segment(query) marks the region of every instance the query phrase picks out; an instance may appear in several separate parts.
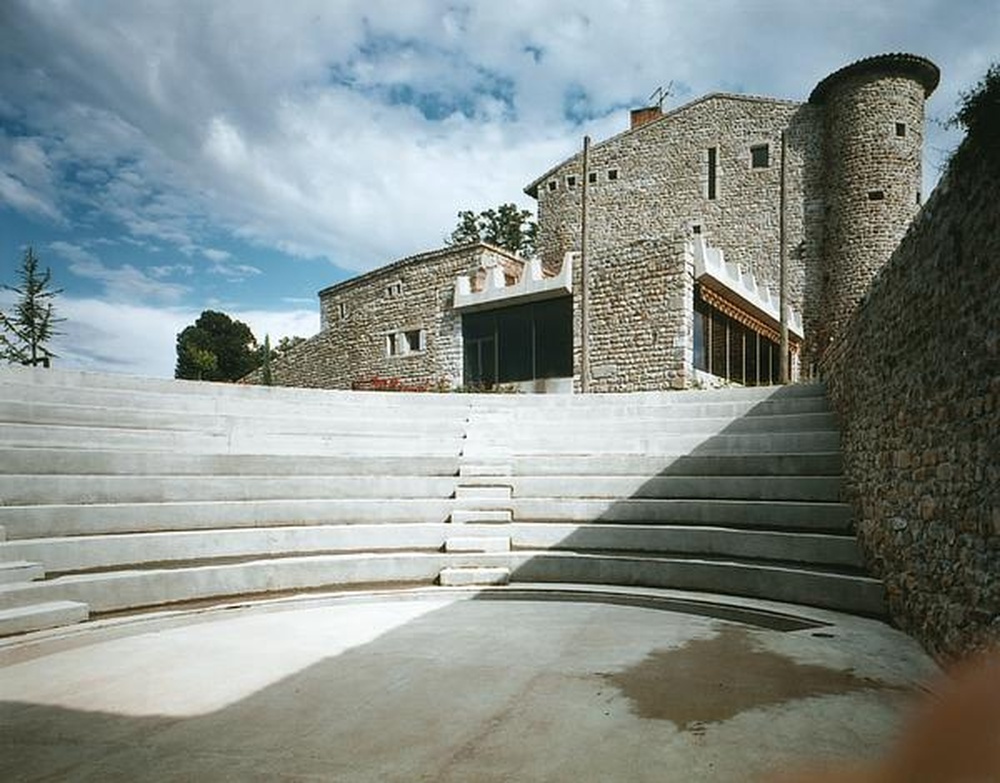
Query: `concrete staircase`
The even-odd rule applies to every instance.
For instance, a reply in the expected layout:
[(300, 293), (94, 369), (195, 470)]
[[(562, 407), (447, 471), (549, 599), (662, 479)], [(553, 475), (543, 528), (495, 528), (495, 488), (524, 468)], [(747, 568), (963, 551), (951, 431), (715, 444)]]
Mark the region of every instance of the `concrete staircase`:
[(417, 395), (243, 387), (16, 368), (0, 371), (0, 635), (62, 625), (97, 615), (189, 602), (363, 585), (468, 585), (549, 582), (667, 587), (774, 599), (878, 616), (884, 613), (881, 584), (865, 575), (852, 534), (849, 508), (841, 502), (838, 433), (820, 387), (594, 396)]

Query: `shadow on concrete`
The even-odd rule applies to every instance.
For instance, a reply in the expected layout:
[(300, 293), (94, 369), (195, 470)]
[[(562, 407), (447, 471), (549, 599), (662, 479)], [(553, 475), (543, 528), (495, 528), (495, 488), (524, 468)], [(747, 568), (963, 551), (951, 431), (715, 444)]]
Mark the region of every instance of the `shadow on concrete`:
[[(885, 612), (880, 586), (868, 579), (854, 532), (850, 507), (842, 501), (839, 436), (824, 399), (799, 386), (781, 387), (683, 454), (663, 457), (662, 467), (626, 497), (591, 501), (593, 516), (573, 520), (574, 531), (557, 541), (545, 540), (547, 519), (537, 519), (536, 541), (514, 539), (515, 549), (543, 551), (524, 560), (512, 571), (512, 581), (601, 583), (630, 586), (695, 590), (812, 605), (836, 610), (883, 617)], [(815, 417), (815, 430), (786, 429), (787, 423), (766, 418), (777, 412)], [(775, 438), (775, 454), (752, 447), (754, 438)]]
[[(795, 662), (795, 654), (774, 651), (773, 632), (693, 617), (597, 603), (496, 602), (437, 598), (373, 634), (335, 609), (297, 616), (296, 609), (234, 617), (220, 613), (217, 629), (209, 622), (151, 631), (38, 657), (0, 670), (0, 692), (8, 699), (14, 683), (35, 682), (34, 691), (0, 704), (0, 777), (11, 781), (258, 780), (449, 781), (654, 779), (666, 768), (683, 780), (736, 780), (816, 756), (878, 752), (891, 732), (891, 717), (901, 708), (899, 685), (830, 666)], [(218, 646), (220, 635), (244, 650), (236, 656)], [(287, 656), (302, 658), (300, 667), (280, 666)], [(711, 700), (696, 697), (704, 686), (716, 690)], [(249, 693), (239, 684), (246, 679), (256, 684)], [(352, 634), (366, 640), (351, 647)], [(866, 661), (852, 661), (863, 672)]]

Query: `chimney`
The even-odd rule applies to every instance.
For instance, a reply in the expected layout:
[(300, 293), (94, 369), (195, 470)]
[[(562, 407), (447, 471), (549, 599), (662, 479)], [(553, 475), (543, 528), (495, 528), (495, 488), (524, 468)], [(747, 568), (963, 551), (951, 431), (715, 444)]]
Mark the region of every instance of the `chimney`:
[(630, 128), (634, 129), (640, 126), (657, 119), (662, 116), (662, 110), (659, 105), (630, 110), (630, 119), (631, 123)]

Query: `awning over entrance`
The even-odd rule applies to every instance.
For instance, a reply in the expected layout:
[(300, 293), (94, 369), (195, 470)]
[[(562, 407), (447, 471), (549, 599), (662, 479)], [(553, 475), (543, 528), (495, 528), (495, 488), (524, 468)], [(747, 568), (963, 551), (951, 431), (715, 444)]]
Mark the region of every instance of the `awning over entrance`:
[[(726, 263), (722, 249), (708, 247), (702, 236), (694, 236), (694, 257), (695, 279), (701, 286), (737, 308), (742, 309), (776, 332), (780, 330), (780, 313), (778, 297), (766, 286), (760, 284), (752, 273), (742, 271), (737, 264)], [(801, 314), (789, 307), (787, 311), (787, 325), (791, 340), (801, 341), (804, 335)]]

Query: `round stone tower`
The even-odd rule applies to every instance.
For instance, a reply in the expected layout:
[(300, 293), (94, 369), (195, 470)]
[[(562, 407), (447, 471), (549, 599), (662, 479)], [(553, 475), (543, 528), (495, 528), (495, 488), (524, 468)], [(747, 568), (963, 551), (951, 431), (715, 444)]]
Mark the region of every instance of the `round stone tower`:
[(939, 84), (939, 69), (928, 59), (910, 54), (885, 54), (859, 60), (829, 75), (816, 86), (808, 101), (823, 107), (825, 195), (822, 326), (819, 351), (836, 338), (873, 279), (900, 242), (921, 203), (922, 163), (925, 100)]

